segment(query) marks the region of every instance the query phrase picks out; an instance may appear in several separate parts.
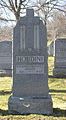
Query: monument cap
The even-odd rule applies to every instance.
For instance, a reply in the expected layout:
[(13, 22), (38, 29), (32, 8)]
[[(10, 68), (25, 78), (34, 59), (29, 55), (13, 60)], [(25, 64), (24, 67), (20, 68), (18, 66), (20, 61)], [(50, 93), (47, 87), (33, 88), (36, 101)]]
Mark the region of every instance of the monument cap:
[(35, 16), (34, 15), (34, 10), (32, 9), (26, 9), (26, 16), (31, 17)]

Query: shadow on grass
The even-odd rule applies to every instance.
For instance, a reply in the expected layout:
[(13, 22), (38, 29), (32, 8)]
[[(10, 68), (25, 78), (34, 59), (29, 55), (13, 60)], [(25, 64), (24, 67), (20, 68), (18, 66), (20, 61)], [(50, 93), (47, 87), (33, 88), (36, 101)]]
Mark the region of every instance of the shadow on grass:
[(58, 76), (48, 75), (48, 78), (58, 78), (58, 79), (62, 78), (66, 78), (66, 75), (61, 76), (61, 75)]
[(66, 117), (66, 110), (65, 110), (58, 108), (53, 108), (53, 115), (51, 116), (58, 117)]
[(2, 90), (1, 92), (0, 90), (0, 95), (12, 94), (11, 93), (11, 91), (6, 91)]
[(9, 115), (8, 110), (6, 110), (0, 109), (0, 115), (5, 116)]
[(60, 90), (50, 89), (49, 92), (51, 92), (55, 93), (53, 92), (58, 93), (56, 92), (61, 93), (66, 93), (66, 90)]
[[(66, 110), (65, 110), (58, 108), (53, 108), (53, 114), (48, 116), (59, 117), (66, 117)], [(15, 115), (21, 115), (19, 113), (15, 113), (15, 112), (11, 114), (7, 111), (9, 110), (4, 110), (0, 109), (0, 115), (2, 116)], [(31, 115), (29, 114), (22, 114), (25, 115)]]

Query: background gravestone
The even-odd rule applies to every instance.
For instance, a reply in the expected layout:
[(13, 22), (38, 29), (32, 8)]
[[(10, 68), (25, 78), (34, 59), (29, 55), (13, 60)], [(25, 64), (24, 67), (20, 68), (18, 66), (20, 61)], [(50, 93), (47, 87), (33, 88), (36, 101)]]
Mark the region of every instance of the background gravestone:
[(9, 75), (13, 74), (12, 73), (12, 41), (0, 41), (0, 74)]
[(9, 99), (9, 104), (8, 102), (9, 107), (9, 111), (11, 112), (15, 111), (20, 113), (23, 114), (30, 113), (34, 113), (51, 114), (52, 112), (52, 101), (50, 96), (48, 93), (48, 75), (47, 58), (47, 41), (46, 28), (43, 24), (39, 17), (34, 17), (34, 13), (33, 9), (27, 9), (26, 14), (26, 16), (21, 18), (20, 19), (17, 24), (15, 28), (14, 27), (14, 32), (13, 49), (13, 91), (12, 89), (13, 94)]
[(66, 38), (59, 38), (61, 39), (57, 39), (55, 42), (55, 57), (54, 66), (53, 75), (56, 76), (61, 77), (66, 76)]
[(53, 40), (48, 46), (48, 55), (50, 56), (54, 56), (55, 51), (54, 47), (55, 49), (55, 42)]

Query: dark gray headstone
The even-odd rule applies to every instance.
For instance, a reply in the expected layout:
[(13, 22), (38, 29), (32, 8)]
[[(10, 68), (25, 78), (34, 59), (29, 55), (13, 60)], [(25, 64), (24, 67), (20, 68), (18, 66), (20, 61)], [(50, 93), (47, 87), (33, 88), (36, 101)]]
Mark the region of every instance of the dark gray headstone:
[(9, 102), (9, 111), (15, 111), (21, 113), (21, 114), (34, 113), (51, 114), (52, 112), (52, 101), (50, 95), (47, 93), (49, 92), (48, 87), (48, 74), (47, 57), (47, 41), (46, 28), (42, 21), (41, 21), (39, 17), (34, 17), (34, 10), (32, 9), (27, 9), (27, 15), (24, 17), (20, 18), (20, 19), (17, 24), (15, 28), (14, 27), (14, 32), (13, 49), (13, 91), (12, 89), (13, 95), (10, 97)]
[(12, 41), (1, 41), (0, 44), (0, 74), (9, 75), (11, 75), (12, 71)]
[(57, 39), (55, 43), (55, 57), (54, 66), (53, 75), (56, 76), (61, 77), (66, 76), (66, 39), (65, 38), (63, 39), (62, 37), (61, 39)]

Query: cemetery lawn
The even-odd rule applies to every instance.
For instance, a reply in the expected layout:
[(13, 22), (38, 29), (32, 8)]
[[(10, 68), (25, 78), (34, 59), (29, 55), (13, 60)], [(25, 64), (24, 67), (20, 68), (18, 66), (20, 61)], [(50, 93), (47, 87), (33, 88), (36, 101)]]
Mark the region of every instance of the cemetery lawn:
[[(46, 115), (31, 114), (29, 115), (13, 115), (8, 113), (8, 99), (11, 94), (12, 78), (10, 77), (0, 77), (0, 120), (66, 120), (66, 79), (64, 78), (57, 78), (49, 77), (49, 82), (48, 80), (49, 86), (49, 94), (51, 94), (53, 102), (53, 114), (48, 116)], [(49, 69), (48, 72), (49, 70), (49, 75), (52, 76), (53, 62), (54, 58), (53, 57), (49, 57), (48, 61), (49, 61), (48, 67), (49, 65)]]

